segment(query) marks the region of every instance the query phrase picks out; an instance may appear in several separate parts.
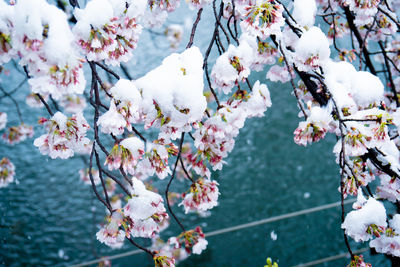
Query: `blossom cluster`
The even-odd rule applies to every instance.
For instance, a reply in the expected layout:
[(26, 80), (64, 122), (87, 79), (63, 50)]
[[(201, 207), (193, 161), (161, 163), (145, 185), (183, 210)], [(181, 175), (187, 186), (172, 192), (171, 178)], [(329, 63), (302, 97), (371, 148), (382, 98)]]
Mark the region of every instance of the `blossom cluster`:
[(176, 248), (180, 248), (183, 247), (189, 255), (192, 251), (193, 254), (201, 254), (202, 251), (205, 250), (208, 243), (203, 232), (202, 231), (201, 227), (197, 226), (194, 230), (189, 230), (182, 233), (176, 237), (171, 237), (168, 241), (168, 243)]
[(112, 214), (107, 217), (107, 222), (96, 234), (98, 240), (107, 245), (113, 247), (121, 247), (125, 237), (154, 237), (160, 230), (160, 226), (169, 218), (164, 207), (162, 197), (155, 193), (146, 189), (144, 183), (134, 177), (132, 180), (131, 195), (126, 204), (122, 209), (113, 210)]
[(218, 184), (216, 181), (212, 181), (205, 179), (199, 179), (191, 185), (188, 193), (182, 193), (183, 201), (179, 204), (184, 206), (185, 212), (186, 214), (190, 211), (205, 211), (210, 209), (214, 207), (218, 204), (218, 194), (219, 196)]
[(80, 152), (86, 150), (85, 146), (89, 144), (90, 140), (86, 137), (86, 133), (89, 128), (89, 126), (82, 114), (82, 113), (75, 114), (70, 117), (65, 116), (62, 112), (58, 112), (49, 119), (43, 118), (38, 122), (45, 125), (47, 133), (35, 139), (34, 144), (40, 151), (44, 155), (48, 155), (52, 158), (58, 158), (65, 159), (73, 156), (75, 152)]

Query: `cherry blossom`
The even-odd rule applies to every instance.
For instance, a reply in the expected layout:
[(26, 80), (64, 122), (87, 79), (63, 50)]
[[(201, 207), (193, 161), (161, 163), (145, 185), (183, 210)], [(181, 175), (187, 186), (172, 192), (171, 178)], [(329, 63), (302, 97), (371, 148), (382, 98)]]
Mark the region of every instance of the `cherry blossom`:
[(32, 138), (34, 133), (33, 128), (33, 127), (22, 123), (18, 126), (13, 126), (6, 129), (2, 136), (2, 139), (7, 143), (11, 145), (13, 145), (24, 141), (28, 138)]
[(300, 122), (298, 127), (293, 134), (295, 135), (294, 140), (297, 144), (306, 146), (309, 143), (316, 142), (323, 138), (328, 131), (332, 131), (332, 119), (328, 110), (317, 106), (311, 108), (310, 113), (306, 121)]
[(124, 171), (131, 174), (135, 174), (135, 169), (137, 165), (139, 160), (143, 158), (144, 152), (144, 143), (139, 138), (135, 137), (131, 137), (123, 140), (118, 144), (115, 144), (111, 151), (106, 159), (105, 165), (108, 165), (108, 170), (118, 169), (122, 167)]
[(360, 209), (352, 211), (348, 213), (342, 225), (342, 228), (345, 229), (346, 234), (350, 236), (358, 242), (361, 241), (366, 241), (370, 240), (374, 236), (380, 237), (381, 233), (385, 231), (387, 226), (386, 217), (386, 211), (382, 203), (378, 201), (371, 197), (368, 200)]
[(0, 161), (0, 188), (5, 187), (14, 181), (15, 170), (15, 166), (14, 165), (9, 159), (4, 157)]
[(281, 28), (284, 24), (284, 20), (282, 15), (283, 7), (272, 0), (262, 1), (257, 0), (255, 3), (246, 7), (247, 12), (245, 16), (247, 18), (241, 22), (240, 25), (243, 31), (248, 32), (256, 36), (257, 36), (263, 40), (271, 35), (280, 35), (281, 31)]
[(129, 230), (129, 234), (135, 237), (154, 237), (155, 234), (159, 232), (160, 228), (159, 224), (168, 218), (168, 214), (167, 214), (163, 204), (163, 200), (161, 196), (151, 191), (147, 190), (142, 182), (136, 178), (132, 178), (132, 196), (124, 207), (123, 207), (124, 215), (130, 218), (132, 224)]
[(212, 181), (205, 179), (199, 179), (190, 186), (189, 192), (182, 195), (183, 201), (179, 204), (184, 206), (185, 212), (186, 214), (190, 211), (205, 211), (210, 209), (214, 207), (218, 204), (218, 194), (219, 196), (218, 184), (216, 181)]
[(48, 133), (41, 136), (35, 139), (34, 145), (39, 148), (40, 152), (45, 155), (48, 155), (52, 158), (60, 158), (65, 159), (73, 156), (75, 152), (85, 150), (84, 146), (88, 144), (90, 140), (85, 137), (89, 126), (81, 113), (75, 114), (70, 117), (66, 117), (62, 112), (57, 112), (54, 116), (49, 119), (42, 118), (39, 122), (45, 125)]
[(103, 243), (113, 248), (119, 248), (123, 246), (123, 242), (125, 238), (125, 233), (123, 230), (119, 229), (123, 222), (123, 216), (124, 216), (121, 211), (117, 210), (118, 211), (114, 211), (111, 215), (106, 218), (107, 222), (96, 234), (97, 239), (102, 243)]
[(169, 241), (168, 242), (172, 245), (173, 245), (177, 248), (184, 247), (187, 253), (193, 252), (191, 253), (196, 254), (201, 254), (203, 250), (205, 250), (208, 243), (203, 232), (202, 231), (201, 227), (197, 226), (194, 230), (189, 230), (182, 233), (176, 237), (171, 237)]

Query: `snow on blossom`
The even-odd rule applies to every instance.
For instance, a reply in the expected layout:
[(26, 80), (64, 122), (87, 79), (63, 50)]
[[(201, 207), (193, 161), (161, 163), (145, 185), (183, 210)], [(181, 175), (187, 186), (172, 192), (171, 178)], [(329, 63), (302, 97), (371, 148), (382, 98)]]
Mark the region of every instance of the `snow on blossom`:
[(186, 213), (190, 211), (205, 211), (211, 209), (216, 206), (217, 206), (218, 202), (218, 194), (219, 196), (218, 184), (216, 181), (212, 181), (207, 179), (199, 179), (191, 185), (188, 193), (182, 193), (183, 201), (179, 205), (179, 206), (183, 205)]
[(393, 219), (389, 220), (389, 224), (390, 228), (387, 229), (384, 234), (383, 234), (379, 237), (371, 241), (370, 242), (370, 247), (375, 249), (377, 252), (382, 253), (388, 254), (396, 257), (400, 257), (400, 216), (399, 214), (394, 214)]
[[(142, 101), (141, 95), (133, 82), (125, 79), (120, 79), (110, 90), (110, 92), (116, 102), (116, 106), (120, 114), (122, 114), (127, 122), (127, 126), (131, 123), (135, 123), (139, 122), (140, 118), (141, 101)], [(130, 127), (128, 126), (126, 127), (131, 131)]]
[(237, 81), (238, 77), (237, 71), (231, 63), (228, 55), (225, 51), (225, 53), (218, 57), (212, 69), (211, 75), (212, 81), (212, 86), (220, 91), (222, 91), (226, 94), (230, 93), (232, 88), (235, 86), (235, 82)]
[(4, 129), (6, 127), (7, 121), (7, 113), (3, 112), (0, 112), (0, 130)]
[(59, 103), (60, 103), (60, 106), (64, 108), (65, 112), (74, 113), (84, 112), (83, 111), (87, 105), (86, 100), (84, 97), (77, 95), (64, 95), (61, 99)]
[(9, 184), (14, 181), (15, 170), (15, 166), (13, 164), (9, 159), (4, 157), (0, 161), (0, 188), (5, 187)]
[(257, 71), (262, 71), (265, 64), (271, 65), (275, 63), (278, 52), (278, 50), (267, 42), (262, 42), (264, 41), (259, 40), (254, 36), (244, 33), (240, 37), (239, 42), (241, 43), (245, 42), (253, 49), (253, 54), (251, 64), (249, 69)]
[(143, 157), (144, 151), (144, 145), (143, 141), (136, 137), (130, 137), (125, 139), (124, 139), (119, 143), (115, 144), (106, 159), (104, 164), (107, 165), (109, 170), (118, 169), (122, 167), (124, 171), (132, 175), (135, 174), (135, 169), (137, 165), (139, 160)]
[(75, 9), (74, 14), (77, 19), (77, 22), (73, 29), (74, 34), (77, 36), (77, 40), (79, 45), (85, 53), (89, 61), (98, 61), (105, 60), (105, 64), (118, 65), (122, 62), (127, 62), (132, 56), (132, 51), (136, 48), (139, 37), (142, 31), (142, 26), (137, 23), (138, 17), (142, 16), (144, 12), (143, 1), (135, 1), (136, 3), (132, 3), (133, 1), (125, 1), (91, 0), (84, 9)]
[(34, 134), (34, 132), (33, 127), (22, 123), (18, 126), (13, 126), (6, 129), (2, 136), (2, 139), (7, 143), (11, 145), (13, 145), (22, 142), (28, 138), (32, 138)]
[(48, 133), (41, 136), (35, 139), (34, 144), (40, 151), (44, 155), (49, 155), (52, 159), (59, 158), (65, 159), (73, 156), (75, 152), (79, 152), (86, 149), (85, 146), (91, 141), (85, 137), (89, 126), (82, 114), (82, 113), (75, 114), (70, 117), (66, 117), (62, 112), (58, 112), (49, 119), (42, 118), (38, 123), (44, 124), (48, 132)]
[(141, 97), (140, 93), (137, 89), (133, 82), (125, 79), (120, 79), (110, 90), (110, 92), (113, 97), (110, 102), (110, 107), (108, 111), (99, 117), (97, 124), (101, 127), (101, 131), (108, 134), (111, 133), (115, 135), (119, 135), (123, 133), (125, 127), (128, 131), (132, 131), (131, 123), (138, 123), (141, 119)]
[(386, 140), (386, 142), (381, 142), (377, 143), (376, 147), (380, 152), (377, 157), (378, 161), (379, 160), (383, 166), (385, 166), (389, 167), (392, 171), (398, 175), (400, 175), (400, 161), (399, 163), (400, 154), (398, 149), (394, 141), (390, 140)]
[(281, 28), (284, 24), (284, 19), (282, 15), (283, 11), (282, 5), (272, 0), (268, 0), (264, 1), (260, 0), (256, 0), (255, 4), (246, 7), (247, 14), (245, 15), (246, 19), (241, 21), (240, 25), (243, 32), (246, 32), (262, 39), (263, 40), (271, 35), (275, 35), (280, 36), (281, 32)]
[(342, 0), (343, 4), (348, 5), (350, 9), (350, 10), (354, 12), (356, 16), (354, 22), (357, 26), (361, 26), (372, 23), (374, 19), (375, 14), (378, 12), (378, 8), (377, 8), (380, 2), (379, 0)]
[[(89, 168), (87, 168), (79, 170), (80, 178), (80, 180), (84, 182), (84, 183), (88, 185), (92, 185), (89, 173)], [(94, 182), (95, 186), (96, 185), (100, 184), (101, 180), (100, 181), (99, 171), (95, 169), (92, 169), (92, 175)]]
[(60, 98), (62, 95), (71, 93), (82, 94), (86, 83), (83, 73), (82, 64), (83, 60), (76, 52), (73, 46), (74, 37), (69, 26), (66, 14), (55, 6), (48, 3), (44, 0), (31, 1), (29, 0), (19, 0), (15, 6), (14, 29), (12, 39), (13, 48), (17, 50), (18, 54), (21, 58), (20, 65), (26, 65), (30, 75), (32, 76), (28, 81), (31, 87), (32, 92), (43, 94), (50, 94), (56, 99)]
[(229, 45), (227, 51), (217, 58), (216, 62), (211, 71), (212, 86), (225, 94), (230, 93), (232, 88), (239, 82), (242, 81), (249, 76), (250, 72), (250, 67), (253, 61), (254, 57), (254, 53), (252, 47), (246, 42), (241, 42), (240, 46)]
[(304, 32), (298, 41), (295, 47), (295, 53), (294, 57), (297, 68), (301, 71), (315, 71), (321, 66), (328, 60), (330, 55), (329, 42), (325, 34), (317, 27), (311, 27), (308, 31)]
[(328, 61), (324, 67), (326, 84), (330, 92), (334, 98), (339, 108), (343, 110), (345, 108), (351, 113), (355, 111), (355, 106), (366, 107), (370, 105), (379, 104), (383, 99), (384, 86), (378, 77), (371, 74), (371, 73), (363, 71), (356, 71), (353, 65), (347, 62), (338, 62)]
[(294, 0), (293, 5), (293, 11), (292, 15), (295, 20), (299, 25), (307, 27), (311, 27), (314, 25), (317, 8), (315, 0)]
[(101, 228), (96, 234), (97, 239), (102, 243), (103, 243), (112, 248), (122, 248), (125, 237), (125, 233), (120, 227), (123, 222), (124, 216), (122, 212), (117, 210), (113, 212), (110, 216), (107, 216), (107, 224), (101, 227)]
[(272, 104), (270, 96), (270, 93), (266, 84), (261, 84), (259, 80), (257, 80), (254, 84), (252, 90), (252, 91), (249, 95), (249, 97), (246, 102), (244, 102), (241, 104), (244, 108), (248, 117), (262, 117), (267, 109), (267, 108), (271, 107)]
[(378, 201), (374, 198), (370, 197), (360, 209), (354, 210), (348, 213), (342, 225), (342, 229), (345, 229), (345, 233), (349, 236), (353, 238), (357, 242), (362, 241), (366, 241), (370, 240), (374, 236), (378, 236), (385, 230), (387, 226), (386, 217), (386, 210), (382, 203)]
[(190, 125), (202, 118), (207, 105), (205, 96), (203, 94), (204, 85), (203, 80), (203, 57), (198, 47), (191, 47), (180, 54), (174, 53), (163, 60), (162, 64), (134, 82), (135, 86), (141, 92), (143, 100), (142, 104), (145, 124), (145, 129), (152, 126), (159, 127), (164, 131), (174, 133), (170, 139), (174, 139), (180, 136), (179, 132), (192, 130)]
[(13, 29), (14, 13), (14, 6), (7, 5), (3, 0), (0, 0), (0, 65), (6, 63), (12, 59), (17, 53), (17, 52), (13, 47), (12, 33)]
[(323, 138), (327, 132), (332, 130), (331, 124), (333, 120), (329, 110), (326, 108), (322, 108), (317, 106), (311, 107), (310, 113), (306, 121), (300, 122), (298, 128), (294, 132), (294, 140), (296, 144), (305, 146), (309, 143), (316, 142)]
[(362, 189), (361, 187), (358, 187), (357, 192), (357, 200), (353, 203), (352, 208), (356, 210), (359, 209), (361, 209), (367, 201), (367, 200), (363, 194)]
[(154, 235), (160, 231), (160, 226), (164, 221), (168, 219), (168, 215), (163, 204), (163, 198), (158, 194), (146, 189), (144, 183), (134, 177), (132, 178), (131, 197), (123, 209), (125, 216), (129, 217), (132, 221), (132, 225), (129, 232), (134, 237), (143, 237), (147, 238), (154, 237)]
[(112, 100), (111, 100), (109, 109), (107, 112), (100, 116), (97, 122), (97, 125), (101, 127), (100, 129), (102, 133), (110, 134), (119, 135), (123, 133), (124, 129), (127, 125), (127, 123), (125, 119), (122, 114), (118, 112), (114, 101)]
[(362, 71), (358, 71), (351, 79), (352, 83), (350, 89), (350, 93), (355, 101), (359, 106), (365, 107), (372, 104), (379, 104), (383, 99), (384, 86), (378, 77), (368, 72)]

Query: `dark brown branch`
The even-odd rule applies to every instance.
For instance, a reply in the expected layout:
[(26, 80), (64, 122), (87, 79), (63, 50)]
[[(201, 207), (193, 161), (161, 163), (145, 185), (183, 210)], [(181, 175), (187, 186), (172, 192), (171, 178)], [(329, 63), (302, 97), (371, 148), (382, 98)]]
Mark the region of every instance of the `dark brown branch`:
[(185, 228), (176, 216), (172, 210), (171, 206), (170, 205), (168, 194), (169, 194), (169, 189), (172, 182), (175, 176), (178, 163), (181, 156), (183, 142), (185, 133), (182, 133), (180, 141), (178, 154), (176, 160), (173, 171), (171, 177), (171, 178), (168, 184), (165, 192), (165, 196), (167, 204), (168, 209), (171, 214), (182, 230), (184, 232), (185, 232)]
[(184, 163), (182, 157), (180, 157), (180, 160), (179, 158), (181, 165), (181, 166), (184, 172), (188, 179), (192, 181), (193, 183), (195, 182), (186, 169), (184, 165)]
[(214, 0), (213, 5), (213, 10), (214, 16), (216, 20), (217, 23), (223, 32), (227, 40), (228, 44), (230, 44), (230, 40), (229, 35), (226, 31), (221, 22), (220, 19), (217, 14), (215, 2)]
[(120, 76), (112, 70), (106, 66), (98, 62), (95, 62), (95, 64), (102, 68), (104, 70), (112, 75), (118, 80), (120, 79)]
[(109, 208), (110, 212), (112, 212), (112, 210), (108, 194), (105, 184), (103, 176), (102, 167), (100, 161), (99, 156), (95, 148), (95, 146), (93, 146), (93, 150), (95, 155), (96, 163), (97, 167), (99, 171), (99, 176), (104, 193), (106, 202)]
[(107, 175), (109, 177), (117, 183), (128, 196), (132, 196), (131, 195), (129, 191), (121, 182), (118, 178), (111, 173), (104, 169), (100, 166), (100, 171)]
[(38, 92), (36, 95), (40, 100), (45, 107), (48, 113), (52, 116), (54, 115), (50, 108), (48, 104), (44, 99)]
[(393, 94), (393, 96), (396, 102), (396, 106), (399, 107), (400, 105), (398, 95), (396, 89), (395, 84), (393, 80), (392, 73), (389, 64), (388, 57), (386, 53), (384, 45), (381, 40), (378, 43), (382, 51), (387, 71), (390, 84), (391, 85), (390, 88)]
[(152, 257), (157, 253), (155, 252), (150, 250), (138, 244), (131, 239), (133, 238), (127, 237), (126, 237), (130, 242), (132, 244), (138, 248), (146, 252), (152, 256)]
[(201, 18), (201, 15), (203, 11), (203, 8), (200, 8), (197, 14), (197, 16), (195, 22), (193, 24), (191, 32), (190, 39), (186, 47), (186, 49), (190, 48), (193, 44), (193, 42), (196, 30), (199, 22)]
[(372, 74), (376, 75), (376, 71), (374, 66), (371, 61), (369, 53), (367, 49), (363, 44), (363, 40), (359, 31), (357, 27), (354, 23), (354, 17), (349, 8), (350, 7), (343, 7), (349, 27), (350, 27), (351, 32), (353, 32), (359, 44), (359, 48), (363, 50), (361, 51), (364, 55), (365, 62), (367, 66)]
[(139, 136), (142, 141), (147, 142), (146, 138), (132, 125), (132, 129), (135, 133), (136, 134)]
[[(94, 154), (95, 147), (95, 143), (93, 143), (92, 149), (89, 160), (89, 177), (91, 182), (92, 188), (95, 194), (99, 201), (103, 203), (105, 207), (109, 210), (110, 214), (112, 212), (112, 208), (111, 207), (99, 194), (97, 190), (96, 186), (94, 182), (92, 171), (93, 158)], [(100, 171), (99, 172), (100, 174)]]
[(0, 90), (2, 91), (4, 95), (8, 97), (14, 104), (16, 108), (17, 114), (21, 123), (23, 123), (22, 115), (19, 107), (18, 103), (11, 94), (6, 91), (2, 86), (0, 86)]

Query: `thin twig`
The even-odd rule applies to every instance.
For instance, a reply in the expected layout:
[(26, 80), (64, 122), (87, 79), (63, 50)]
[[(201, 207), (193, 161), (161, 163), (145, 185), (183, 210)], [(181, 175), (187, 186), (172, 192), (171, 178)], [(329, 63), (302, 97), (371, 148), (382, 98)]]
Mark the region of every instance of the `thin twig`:
[(165, 196), (167, 204), (168, 209), (171, 214), (182, 230), (184, 232), (185, 232), (185, 228), (176, 216), (172, 210), (172, 209), (170, 205), (168, 194), (169, 194), (169, 189), (172, 182), (175, 176), (178, 163), (181, 156), (183, 142), (185, 133), (183, 132), (181, 136), (178, 153), (174, 167), (171, 177), (171, 178), (168, 184), (165, 192)]
[(190, 48), (193, 44), (193, 42), (196, 30), (199, 22), (201, 18), (201, 15), (203, 11), (203, 8), (200, 8), (197, 14), (197, 16), (195, 22), (193, 24), (189, 41), (186, 47), (186, 49)]

